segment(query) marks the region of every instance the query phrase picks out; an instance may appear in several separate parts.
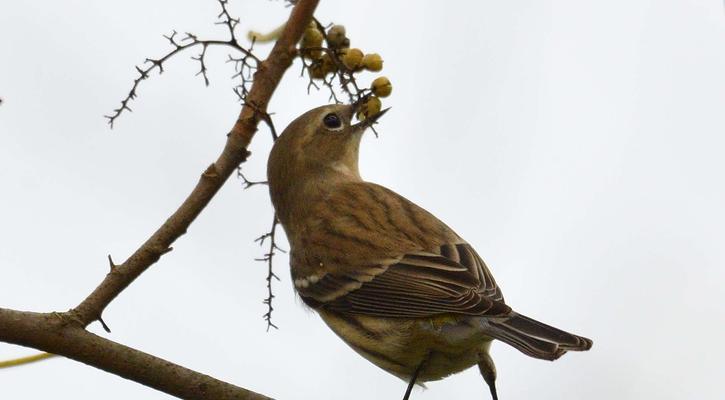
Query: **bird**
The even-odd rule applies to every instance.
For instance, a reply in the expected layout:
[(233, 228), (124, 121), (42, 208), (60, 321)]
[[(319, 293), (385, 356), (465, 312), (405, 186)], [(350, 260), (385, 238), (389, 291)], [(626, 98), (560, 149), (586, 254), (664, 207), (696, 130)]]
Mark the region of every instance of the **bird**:
[(439, 380), (477, 365), (493, 399), (498, 400), (495, 365), (489, 353), (492, 340), (499, 340), (532, 357), (545, 360), (556, 360), (568, 351), (585, 351), (591, 348), (593, 340), (566, 332), (518, 313), (505, 302), (502, 291), (488, 267), (472, 246), (432, 214), (390, 189), (362, 179), (358, 166), (360, 144), (363, 133), (380, 119), (386, 109), (355, 122), (360, 103), (321, 106), (308, 111), (292, 121), (274, 143), (268, 159), (267, 175), (271, 201), (289, 242), (290, 268), (294, 289), (306, 306), (316, 311), (333, 332), (355, 351), (375, 365), (407, 382), (404, 400), (408, 399), (415, 384)]

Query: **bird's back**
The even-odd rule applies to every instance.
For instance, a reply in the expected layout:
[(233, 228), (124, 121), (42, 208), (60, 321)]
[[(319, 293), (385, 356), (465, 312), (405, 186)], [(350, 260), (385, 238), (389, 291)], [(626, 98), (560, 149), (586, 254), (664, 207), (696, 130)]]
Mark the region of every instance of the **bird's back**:
[(436, 255), (469, 268), (458, 275), (468, 275), (468, 283), (472, 290), (480, 289), (481, 294), (494, 300), (502, 301), (503, 297), (488, 268), (472, 247), (444, 223), (427, 211), (397, 193), (380, 185), (367, 182), (347, 182), (335, 185), (313, 202), (306, 205), (308, 212), (295, 231), (297, 235), (290, 237), (293, 279), (303, 279), (307, 276), (325, 274), (376, 275), (386, 270), (389, 266), (399, 262), (404, 257), (419, 254)]

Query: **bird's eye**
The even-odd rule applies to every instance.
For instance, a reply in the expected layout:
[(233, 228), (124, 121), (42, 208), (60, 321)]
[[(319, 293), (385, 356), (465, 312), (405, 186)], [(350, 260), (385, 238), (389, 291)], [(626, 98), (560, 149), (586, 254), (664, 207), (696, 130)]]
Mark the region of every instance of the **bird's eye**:
[(323, 120), (324, 125), (329, 129), (337, 130), (341, 128), (342, 126), (342, 122), (339, 116), (334, 113), (330, 113), (326, 115), (325, 116)]

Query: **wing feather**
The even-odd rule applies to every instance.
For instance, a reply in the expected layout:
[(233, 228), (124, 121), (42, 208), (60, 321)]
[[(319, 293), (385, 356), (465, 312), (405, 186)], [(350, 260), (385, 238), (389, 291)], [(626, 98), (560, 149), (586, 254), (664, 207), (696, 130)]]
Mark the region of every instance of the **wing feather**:
[(429, 317), (444, 314), (479, 315), (507, 315), (511, 309), (504, 304), (502, 295), (486, 266), (470, 246), (466, 243), (440, 246), (440, 254), (425, 252), (415, 252), (404, 256), (393, 264), (370, 266), (374, 273), (359, 270), (354, 274), (335, 275), (329, 272), (315, 282), (308, 282), (307, 286), (297, 288), (302, 298), (314, 307), (324, 307), (329, 310), (385, 317)]

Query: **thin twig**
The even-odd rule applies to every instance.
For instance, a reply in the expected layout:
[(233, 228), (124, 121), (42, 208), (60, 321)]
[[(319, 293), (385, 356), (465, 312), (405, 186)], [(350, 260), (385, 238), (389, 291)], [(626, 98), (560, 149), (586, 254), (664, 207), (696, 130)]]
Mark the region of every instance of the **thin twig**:
[(194, 61), (199, 61), (200, 65), (200, 69), (196, 75), (202, 75), (205, 83), (205, 86), (209, 86), (209, 80), (207, 74), (207, 68), (205, 63), (205, 59), (206, 51), (209, 45), (204, 43), (202, 45), (202, 50), (200, 54), (196, 57), (191, 57)]
[(268, 181), (252, 181), (246, 178), (246, 177), (242, 172), (242, 171), (241, 167), (237, 167), (237, 176), (240, 180), (241, 178), (243, 182), (244, 189), (248, 189), (253, 186), (260, 185), (268, 185)]
[(267, 305), (268, 309), (266, 313), (263, 316), (267, 324), (267, 331), (271, 328), (279, 329), (272, 321), (272, 314), (274, 309), (273, 304), (273, 300), (275, 297), (273, 293), (272, 284), (273, 279), (279, 281), (279, 277), (273, 272), (273, 259), (275, 255), (275, 251), (286, 252), (278, 246), (276, 242), (276, 231), (279, 221), (275, 213), (270, 231), (254, 240), (260, 243), (260, 246), (264, 244), (268, 239), (268, 252), (261, 258), (255, 260), (267, 263), (268, 272), (266, 277), (268, 294), (263, 303)]
[(227, 8), (228, 0), (217, 0), (220, 4), (222, 10), (217, 17), (220, 21), (215, 24), (225, 25), (228, 29), (230, 34), (230, 41), (234, 41), (236, 44), (237, 40), (235, 34), (235, 29), (240, 21), (238, 18), (232, 18)]
[[(222, 8), (222, 12), (218, 16), (218, 24), (226, 25), (231, 36), (230, 40), (208, 40), (200, 39), (194, 34), (187, 32), (181, 40), (177, 39), (178, 32), (174, 30), (170, 35), (163, 35), (174, 49), (159, 58), (148, 58), (143, 62), (148, 66), (144, 68), (137, 66), (135, 68), (139, 75), (134, 79), (131, 89), (121, 103), (120, 107), (114, 109), (110, 115), (105, 115), (111, 128), (118, 117), (125, 111), (132, 111), (128, 104), (138, 96), (137, 90), (142, 80), (149, 78), (152, 71), (158, 68), (159, 74), (164, 73), (164, 63), (171, 58), (182, 52), (196, 46), (203, 46), (200, 55), (191, 58), (200, 63), (200, 69), (197, 75), (201, 75), (206, 86), (210, 85), (205, 61), (207, 47), (216, 46), (229, 47), (242, 54), (245, 61), (240, 68), (246, 67), (250, 69), (256, 69), (261, 62), (252, 52), (251, 46), (248, 50), (240, 45), (234, 33), (234, 29), (239, 22), (239, 19), (232, 18), (227, 10), (227, 0), (218, 0)], [(250, 61), (254, 60), (254, 66)]]

